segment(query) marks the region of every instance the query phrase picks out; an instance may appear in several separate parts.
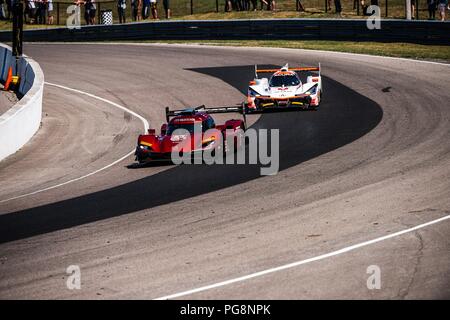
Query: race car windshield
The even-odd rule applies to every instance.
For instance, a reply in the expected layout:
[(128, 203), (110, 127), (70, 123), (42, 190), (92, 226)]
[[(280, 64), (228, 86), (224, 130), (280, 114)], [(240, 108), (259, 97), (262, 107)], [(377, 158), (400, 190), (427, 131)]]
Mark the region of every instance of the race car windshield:
[(273, 76), (270, 80), (270, 81), (269, 85), (272, 87), (280, 87), (284, 85), (285, 86), (296, 86), (300, 84), (300, 82), (298, 78), (294, 75), (284, 75), (280, 76)]
[(172, 135), (173, 132), (178, 129), (184, 129), (188, 131), (189, 131), (190, 135), (194, 133), (194, 128), (197, 127), (196, 131), (200, 132), (202, 131), (202, 127), (201, 123), (196, 123), (195, 125), (192, 123), (188, 123), (186, 124), (169, 124), (168, 126), (167, 135)]

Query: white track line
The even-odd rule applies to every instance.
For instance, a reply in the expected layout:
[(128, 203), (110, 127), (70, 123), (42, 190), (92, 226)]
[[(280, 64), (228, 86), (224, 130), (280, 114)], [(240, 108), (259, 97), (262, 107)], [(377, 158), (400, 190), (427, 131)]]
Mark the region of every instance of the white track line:
[(164, 300), (177, 298), (188, 295), (229, 285), (234, 283), (241, 282), (254, 278), (263, 276), (272, 273), (292, 268), (309, 263), (321, 260), (338, 255), (366, 246), (409, 233), (428, 226), (441, 222), (450, 218), (450, 214), (440, 218), (414, 227), (371, 240), (357, 244), (311, 258), (291, 263), (243, 276), (225, 281), (177, 293), (154, 299), (157, 300)]
[[(107, 169), (122, 161), (133, 154), (134, 149), (127, 154), (113, 162), (103, 167), (92, 172), (77, 178), (55, 185), (42, 189), (10, 198), (2, 200), (0, 200), (0, 203), (2, 203), (22, 198), (40, 193), (60, 187), (80, 180), (84, 179)], [(44, 84), (51, 86), (59, 88), (80, 94), (99, 100), (113, 106), (126, 112), (138, 118), (143, 122), (145, 131), (147, 131), (149, 127), (149, 123), (145, 118), (138, 114), (132, 111), (127, 108), (116, 103), (106, 99), (87, 92), (56, 84), (47, 82)]]
[(142, 121), (146, 132), (149, 127), (149, 123), (145, 118), (129, 109), (116, 103), (101, 97), (95, 95), (90, 93), (68, 87), (56, 84), (47, 82), (44, 83), (47, 85), (52, 86), (67, 90), (73, 92), (88, 96), (95, 99), (99, 100), (111, 105), (124, 111), (136, 117)]

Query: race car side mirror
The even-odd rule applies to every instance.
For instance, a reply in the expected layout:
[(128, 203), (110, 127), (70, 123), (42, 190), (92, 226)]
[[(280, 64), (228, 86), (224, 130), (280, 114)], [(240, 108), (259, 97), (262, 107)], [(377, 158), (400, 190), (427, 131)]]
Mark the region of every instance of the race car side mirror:
[(167, 124), (162, 124), (161, 129), (161, 135), (166, 135), (167, 129)]
[(151, 135), (155, 135), (156, 133), (155, 129), (148, 129), (148, 134)]

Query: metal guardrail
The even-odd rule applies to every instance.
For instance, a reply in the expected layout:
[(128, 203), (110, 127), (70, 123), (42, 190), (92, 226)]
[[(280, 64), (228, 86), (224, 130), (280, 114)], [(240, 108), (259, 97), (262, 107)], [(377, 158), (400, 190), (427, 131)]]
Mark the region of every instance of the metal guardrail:
[[(29, 42), (55, 41), (63, 42), (96, 41), (139, 40), (339, 40), (358, 41), (399, 42), (450, 45), (450, 22), (426, 21), (381, 20), (381, 29), (368, 30), (365, 20), (309, 19), (262, 19), (258, 20), (222, 20), (200, 21), (167, 21), (144, 23), (134, 23), (106, 26), (100, 25), (84, 26), (79, 29), (60, 28), (28, 30), (24, 31), (23, 40)], [(11, 32), (0, 32), (0, 41), (5, 42), (11, 41)]]

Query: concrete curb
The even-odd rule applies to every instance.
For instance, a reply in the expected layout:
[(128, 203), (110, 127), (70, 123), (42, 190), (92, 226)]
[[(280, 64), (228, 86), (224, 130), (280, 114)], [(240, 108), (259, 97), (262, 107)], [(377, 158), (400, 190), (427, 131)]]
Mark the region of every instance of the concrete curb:
[[(40, 126), (42, 115), (42, 104), (44, 81), (44, 75), (38, 63), (29, 57), (25, 56), (20, 59), (17, 67), (20, 78), (20, 83), (19, 92), (24, 96), (13, 107), (0, 116), (0, 160), (2, 160), (20, 149), (24, 144), (28, 142), (37, 131)], [(11, 53), (11, 48), (3, 44), (0, 44), (1, 80), (4, 81), (9, 65), (13, 65), (14, 73), (16, 68)]]

